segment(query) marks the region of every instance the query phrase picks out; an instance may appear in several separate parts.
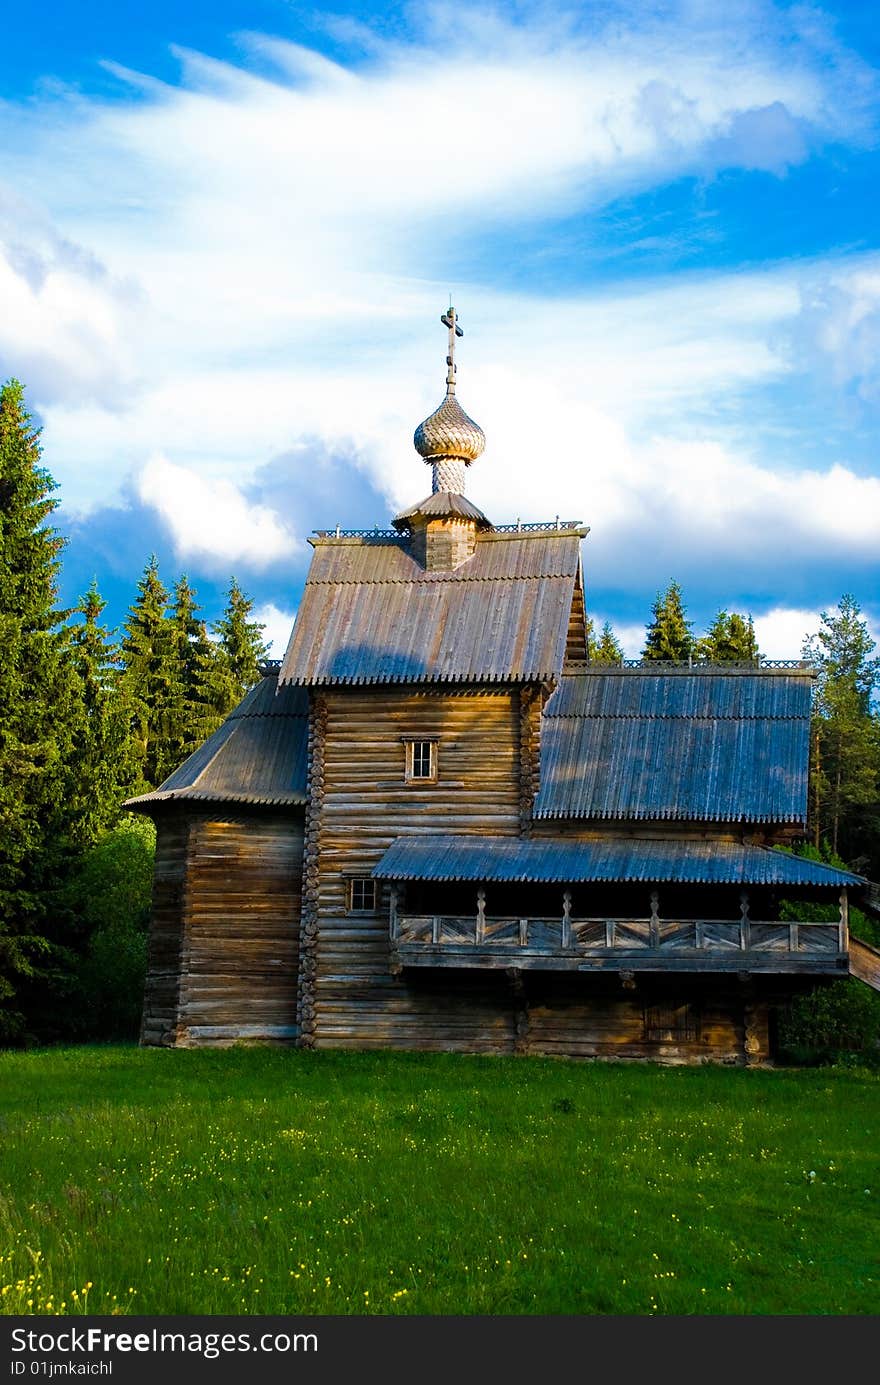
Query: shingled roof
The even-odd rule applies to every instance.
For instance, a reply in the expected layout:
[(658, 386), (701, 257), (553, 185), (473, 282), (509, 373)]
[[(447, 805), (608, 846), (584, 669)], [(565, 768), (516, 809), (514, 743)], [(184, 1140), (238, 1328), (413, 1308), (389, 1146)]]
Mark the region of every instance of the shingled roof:
[(622, 819), (682, 819), (707, 821), (801, 823), (806, 819), (811, 691), (811, 670), (727, 670), (718, 666), (661, 672), (616, 667), (565, 674), (546, 705), (542, 725), (541, 780), (534, 811), (537, 818)]
[(294, 805), (306, 802), (308, 698), (303, 689), (278, 687), (276, 674), (265, 676), (245, 697), (220, 727), (185, 762), (154, 791), (127, 801), (127, 808), (148, 812), (155, 806), (181, 800), (266, 805)]
[(313, 539), (315, 552), (291, 639), (282, 667), (279, 682), (307, 685), (439, 682), (555, 681), (562, 668), (583, 528), (572, 525), (501, 533), (494, 531), (477, 534), (475, 553), (453, 570), (426, 570), (410, 552), (406, 539), (319, 536)]

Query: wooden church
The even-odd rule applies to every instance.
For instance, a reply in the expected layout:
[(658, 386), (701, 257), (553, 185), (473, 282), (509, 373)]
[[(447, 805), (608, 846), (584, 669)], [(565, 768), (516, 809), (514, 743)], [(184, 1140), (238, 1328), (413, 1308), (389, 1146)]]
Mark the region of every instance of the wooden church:
[[(848, 931), (848, 892), (864, 887), (862, 878), (774, 849), (803, 836), (807, 804), (811, 670), (804, 665), (598, 666), (588, 662), (579, 522), (496, 525), (464, 496), (466, 471), (484, 451), (484, 434), (456, 401), (456, 314), (449, 309), (446, 397), (413, 438), (432, 475), (431, 494), (399, 515), (388, 532), (318, 531), (311, 539), (314, 555), (286, 655), (195, 754), (156, 790), (128, 804), (156, 819), (157, 851), (142, 1043), (156, 1045), (221, 1045), (254, 1040), (312, 1047), (383, 1048), (747, 1063), (773, 1056), (773, 1015), (791, 993), (858, 969)], [(834, 904), (836, 921), (817, 923), (791, 909), (800, 900)]]

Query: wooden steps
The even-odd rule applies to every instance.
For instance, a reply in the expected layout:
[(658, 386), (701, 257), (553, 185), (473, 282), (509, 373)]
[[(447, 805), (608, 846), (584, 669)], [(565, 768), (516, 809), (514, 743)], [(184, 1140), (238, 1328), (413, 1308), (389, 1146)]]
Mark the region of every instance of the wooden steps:
[(880, 991), (880, 951), (857, 939), (850, 937), (849, 948), (849, 970), (851, 975), (861, 980), (876, 990)]

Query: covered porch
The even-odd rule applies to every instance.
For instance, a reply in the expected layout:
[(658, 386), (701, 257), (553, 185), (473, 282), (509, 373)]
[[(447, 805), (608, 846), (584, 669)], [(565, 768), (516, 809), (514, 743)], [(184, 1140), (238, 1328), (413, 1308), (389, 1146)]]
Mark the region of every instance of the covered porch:
[[(722, 840), (603, 837), (594, 840), (425, 836), (397, 839), (374, 870), (374, 876), (388, 885), (392, 968), (491, 968), (567, 972), (693, 972), (845, 974), (848, 967), (848, 890), (864, 883), (858, 876), (769, 848)], [(815, 902), (833, 906), (816, 918)], [(800, 899), (806, 904), (801, 918), (794, 903)]]

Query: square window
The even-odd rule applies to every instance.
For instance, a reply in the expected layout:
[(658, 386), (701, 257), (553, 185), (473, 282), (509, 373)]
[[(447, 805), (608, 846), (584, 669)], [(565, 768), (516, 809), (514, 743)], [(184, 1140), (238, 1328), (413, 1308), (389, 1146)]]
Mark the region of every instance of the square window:
[(349, 881), (349, 909), (353, 912), (375, 912), (377, 903), (376, 892), (376, 882), (371, 878), (366, 877), (362, 878), (354, 878)]
[(437, 743), (432, 740), (413, 740), (405, 741), (406, 753), (406, 780), (431, 781), (437, 779)]

